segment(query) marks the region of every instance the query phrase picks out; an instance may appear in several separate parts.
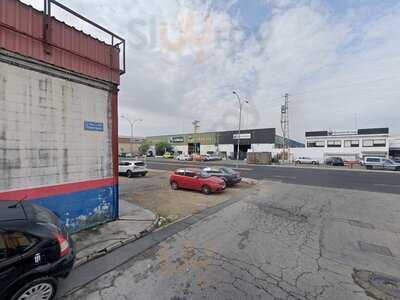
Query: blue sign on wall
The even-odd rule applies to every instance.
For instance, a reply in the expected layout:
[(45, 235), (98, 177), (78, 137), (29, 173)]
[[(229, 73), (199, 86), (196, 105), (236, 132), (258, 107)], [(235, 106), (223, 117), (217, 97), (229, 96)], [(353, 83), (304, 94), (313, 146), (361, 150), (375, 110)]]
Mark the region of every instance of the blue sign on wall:
[(84, 121), (84, 130), (90, 131), (94, 131), (103, 132), (104, 130), (104, 124), (99, 122)]

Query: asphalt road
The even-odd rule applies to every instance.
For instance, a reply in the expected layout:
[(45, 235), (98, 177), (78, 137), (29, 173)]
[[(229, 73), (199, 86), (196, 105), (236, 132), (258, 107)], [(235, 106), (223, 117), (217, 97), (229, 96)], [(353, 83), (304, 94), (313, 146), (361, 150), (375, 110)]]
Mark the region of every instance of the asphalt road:
[[(298, 167), (292, 166), (288, 167), (280, 166), (262, 166), (241, 164), (239, 169), (242, 176), (257, 179), (271, 180), (288, 183), (311, 186), (338, 188), (366, 191), (400, 194), (400, 172), (394, 172), (358, 170), (342, 170), (335, 168), (326, 168)], [(181, 162), (170, 160), (147, 160), (147, 164), (149, 168), (165, 170), (174, 170), (180, 167), (205, 167), (211, 164), (222, 165), (232, 167), (232, 162), (214, 162), (210, 163), (204, 162)]]
[(241, 299), (330, 300), (334, 299), (363, 300), (373, 299), (352, 279), (356, 270), (370, 270), (400, 278), (400, 245), (398, 236), (400, 203), (397, 195), (276, 183), (265, 181), (251, 188), (245, 196), (236, 194), (228, 201), (155, 232), (75, 270), (66, 281), (62, 282), (59, 295), (67, 294), (66, 300), (94, 299), (107, 300), (130, 299), (146, 300), (155, 299), (175, 300), (186, 299)]

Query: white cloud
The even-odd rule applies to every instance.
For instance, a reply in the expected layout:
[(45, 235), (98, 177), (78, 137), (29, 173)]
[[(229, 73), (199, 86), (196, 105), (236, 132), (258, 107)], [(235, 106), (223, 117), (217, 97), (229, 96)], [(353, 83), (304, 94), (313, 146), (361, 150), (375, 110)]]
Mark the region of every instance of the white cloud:
[[(72, 0), (68, 4), (90, 18), (125, 37), (128, 42), (127, 52), (128, 72), (123, 77), (120, 96), (120, 112), (135, 118), (143, 118), (144, 122), (138, 126), (136, 133), (143, 135), (191, 131), (191, 120), (201, 120), (201, 130), (236, 129), (238, 110), (236, 100), (231, 93), (234, 88), (251, 103), (245, 108), (244, 123), (249, 127), (279, 127), (281, 96), (288, 91), (291, 95), (291, 124), (292, 136), (302, 139), (306, 130), (317, 129), (353, 129), (357, 117), (359, 127), (390, 126), (393, 131), (400, 132), (400, 124), (397, 113), (400, 107), (400, 91), (397, 87), (400, 82), (398, 71), (400, 67), (400, 42), (397, 31), (400, 26), (400, 6), (382, 8), (379, 12), (370, 7), (349, 8), (344, 15), (338, 15), (323, 1), (265, 0), (271, 10), (271, 14), (256, 30), (242, 27), (236, 18), (228, 13), (230, 7), (237, 5), (237, 1), (227, 2), (226, 9), (214, 9), (211, 2), (190, 0), (174, 1), (151, 1), (145, 0), (127, 1), (86, 1)], [(127, 124), (121, 122), (121, 133), (125, 134), (129, 132)]]

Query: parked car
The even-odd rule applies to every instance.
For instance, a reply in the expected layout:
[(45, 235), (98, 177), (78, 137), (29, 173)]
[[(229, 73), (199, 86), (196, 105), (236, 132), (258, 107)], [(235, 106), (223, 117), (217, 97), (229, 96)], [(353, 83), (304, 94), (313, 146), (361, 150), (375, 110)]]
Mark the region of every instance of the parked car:
[(222, 179), (226, 182), (227, 186), (233, 186), (241, 181), (240, 173), (233, 170), (233, 169), (225, 167), (208, 167), (203, 169), (203, 172), (205, 172), (212, 176), (218, 177)]
[(178, 160), (183, 161), (189, 161), (193, 160), (192, 156), (185, 154), (181, 154), (175, 158)]
[(392, 159), (394, 160), (393, 161), (397, 162), (395, 163), (400, 163), (400, 157), (396, 157)]
[(206, 156), (198, 154), (193, 154), (192, 157), (194, 161), (204, 161), (204, 157)]
[(295, 161), (296, 164), (311, 164), (315, 165), (319, 164), (319, 160), (314, 159), (307, 157), (298, 157)]
[(170, 175), (170, 182), (171, 188), (175, 190), (180, 188), (185, 189), (200, 191), (206, 194), (221, 192), (225, 190), (226, 184), (224, 180), (220, 178), (211, 176), (211, 175), (198, 169), (179, 169)]
[(143, 161), (123, 161), (119, 162), (119, 174), (124, 175), (125, 175), (130, 178), (131, 178), (135, 175), (145, 176), (148, 172), (146, 165)]
[(391, 160), (381, 157), (365, 157), (364, 162), (365, 167), (368, 169), (375, 169), (394, 170), (400, 170), (400, 163), (394, 162), (396, 161)]
[(68, 276), (73, 266), (75, 255), (72, 242), (65, 228), (60, 222), (56, 215), (43, 207), (26, 202), (0, 201), (0, 299), (20, 300), (25, 299), (38, 299), (49, 300), (54, 298), (57, 288), (57, 280)]
[(213, 154), (208, 154), (204, 156), (203, 160), (206, 161), (218, 161), (223, 159), (218, 155), (214, 154)]
[(173, 153), (167, 152), (165, 152), (163, 156), (163, 158), (168, 159), (173, 159), (174, 157)]
[(400, 162), (395, 162), (394, 160), (386, 159), (383, 165), (383, 169), (386, 170), (396, 171), (400, 171)]
[(342, 158), (338, 157), (330, 157), (326, 159), (325, 162), (326, 165), (337, 166), (344, 166), (345, 164)]

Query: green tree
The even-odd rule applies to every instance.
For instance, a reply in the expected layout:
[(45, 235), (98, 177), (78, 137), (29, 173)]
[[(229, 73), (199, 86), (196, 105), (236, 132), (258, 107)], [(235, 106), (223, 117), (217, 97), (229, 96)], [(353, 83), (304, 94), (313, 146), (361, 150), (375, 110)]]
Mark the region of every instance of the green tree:
[(146, 141), (144, 141), (139, 147), (139, 151), (141, 155), (146, 155), (148, 151), (150, 148), (150, 144)]
[(155, 145), (156, 155), (164, 155), (165, 152), (170, 152), (172, 149), (172, 145), (167, 142), (162, 141), (160, 142), (159, 142)]

